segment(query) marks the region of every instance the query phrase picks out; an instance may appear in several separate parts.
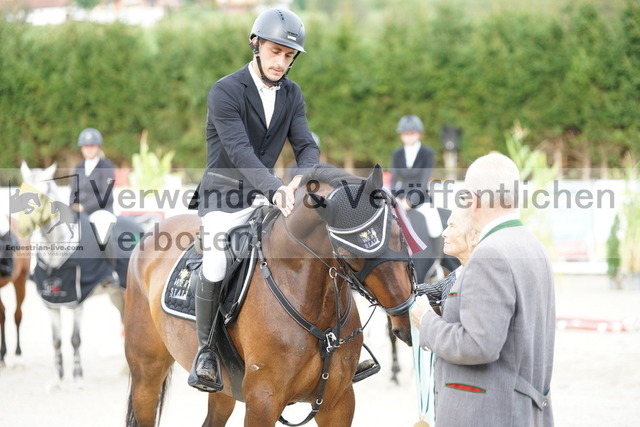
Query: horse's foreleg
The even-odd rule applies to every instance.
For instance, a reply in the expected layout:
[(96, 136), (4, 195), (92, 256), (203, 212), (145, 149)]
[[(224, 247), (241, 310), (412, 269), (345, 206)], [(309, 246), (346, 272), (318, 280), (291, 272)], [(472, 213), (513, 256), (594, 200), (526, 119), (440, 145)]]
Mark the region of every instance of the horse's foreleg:
[(83, 314), (83, 308), (81, 304), (74, 309), (74, 314), (73, 331), (71, 339), (71, 342), (74, 349), (74, 364), (73, 375), (74, 379), (82, 379), (83, 373), (80, 355), (80, 349), (81, 341), (80, 330)]
[(243, 385), (243, 392), (245, 396), (246, 410), (244, 423), (245, 427), (273, 427), (276, 423), (283, 410), (288, 402), (280, 403), (276, 401), (277, 390), (275, 390), (276, 384), (269, 382), (260, 382), (252, 381), (250, 377), (245, 377)]
[(6, 348), (5, 333), (5, 319), (6, 321), (5, 312), (5, 307), (0, 298), (0, 367), (5, 366), (4, 358), (7, 352)]
[(50, 308), (49, 312), (50, 314), (52, 326), (52, 332), (54, 351), (54, 362), (58, 373), (59, 379), (63, 379), (64, 373), (63, 360), (61, 348), (62, 341), (61, 340), (61, 314), (59, 308)]
[(342, 396), (334, 400), (336, 403), (331, 407), (321, 407), (321, 409), (315, 417), (316, 424), (320, 427), (347, 427), (352, 425), (355, 409), (355, 395), (352, 385), (345, 392)]
[(388, 333), (390, 338), (392, 354), (392, 375), (391, 380), (397, 384), (399, 384), (398, 378), (398, 374), (401, 369), (398, 361), (397, 348), (397, 338), (393, 332), (393, 328), (392, 326), (391, 319), (387, 316), (388, 324)]
[(23, 272), (14, 282), (14, 287), (16, 295), (16, 310), (14, 316), (15, 323), (16, 327), (16, 350), (15, 354), (19, 357), (22, 353), (20, 343), (20, 327), (22, 319), (22, 305), (24, 301), (26, 293), (26, 272)]

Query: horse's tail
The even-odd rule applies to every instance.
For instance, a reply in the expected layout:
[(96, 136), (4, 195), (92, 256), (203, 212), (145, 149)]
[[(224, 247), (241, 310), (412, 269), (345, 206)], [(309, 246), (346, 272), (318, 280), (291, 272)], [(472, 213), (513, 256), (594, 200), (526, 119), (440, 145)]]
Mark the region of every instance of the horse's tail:
[[(164, 402), (167, 390), (169, 386), (171, 375), (172, 370), (169, 370), (163, 382), (159, 393), (156, 405), (156, 425), (159, 425), (162, 413), (164, 406)], [(127, 411), (125, 425), (128, 427), (139, 427), (140, 425), (137, 421), (134, 414), (133, 405), (132, 391), (131, 378), (130, 374), (129, 381), (129, 391), (128, 398)]]

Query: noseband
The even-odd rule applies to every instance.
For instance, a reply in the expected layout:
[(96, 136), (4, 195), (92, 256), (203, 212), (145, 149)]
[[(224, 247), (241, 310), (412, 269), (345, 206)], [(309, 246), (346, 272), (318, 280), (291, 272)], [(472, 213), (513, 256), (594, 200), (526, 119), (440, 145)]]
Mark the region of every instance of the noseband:
[[(377, 204), (374, 214), (362, 224), (354, 227), (344, 228), (328, 225), (329, 239), (332, 245), (334, 257), (347, 277), (351, 287), (362, 295), (374, 306), (382, 306), (377, 299), (367, 288), (364, 284), (366, 277), (380, 264), (391, 261), (405, 262), (412, 285), (412, 291), (407, 300), (393, 307), (383, 307), (388, 315), (393, 316), (405, 314), (409, 309), (415, 300), (415, 269), (409, 254), (404, 238), (401, 234), (401, 251), (393, 251), (388, 244), (391, 221), (398, 221), (389, 206), (394, 202), (386, 192), (379, 191), (373, 203)], [(339, 247), (364, 258), (364, 263), (361, 269), (356, 271), (346, 258), (339, 253)], [(326, 198), (330, 199), (343, 188), (337, 188)]]
[[(350, 198), (348, 189), (339, 186), (328, 195), (327, 199), (335, 200), (344, 207), (346, 212), (343, 221), (337, 220), (338, 224), (326, 224), (334, 256), (351, 287), (363, 296), (374, 306), (382, 306), (375, 296), (369, 290), (364, 283), (368, 275), (379, 265), (389, 261), (398, 261), (406, 263), (412, 286), (412, 291), (407, 300), (393, 307), (383, 307), (389, 316), (405, 315), (415, 300), (415, 270), (404, 238), (401, 234), (401, 251), (394, 251), (389, 245), (389, 236), (391, 228), (391, 221), (398, 221), (391, 209), (393, 202), (392, 196), (379, 189), (370, 199), (367, 194), (360, 198), (357, 208), (370, 216), (359, 225), (353, 225), (354, 219), (346, 216), (358, 217), (362, 212), (348, 212), (349, 206), (354, 209), (353, 202)], [(340, 254), (340, 248), (364, 259), (364, 263), (358, 271), (348, 262), (348, 258)]]

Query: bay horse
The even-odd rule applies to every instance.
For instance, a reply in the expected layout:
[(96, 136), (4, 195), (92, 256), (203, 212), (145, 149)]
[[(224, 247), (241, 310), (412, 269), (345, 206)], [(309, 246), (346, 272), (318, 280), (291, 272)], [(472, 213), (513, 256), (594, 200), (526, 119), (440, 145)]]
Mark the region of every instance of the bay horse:
[[(245, 367), (241, 390), (234, 390), (229, 371), (222, 365), (224, 388), (221, 392), (209, 394), (205, 426), (224, 426), (233, 411), (238, 392), (246, 404), (245, 426), (273, 426), (278, 420), (292, 426), (280, 416), (287, 405), (299, 402), (312, 403), (312, 412), (303, 423), (314, 417), (319, 426), (350, 426), (354, 415), (355, 397), (352, 381), (363, 343), (361, 322), (351, 291), (351, 285), (387, 310), (397, 336), (411, 346), (408, 310), (415, 298), (415, 283), (406, 243), (393, 210), (394, 199), (382, 190), (382, 171), (378, 165), (366, 181), (336, 168), (325, 166), (307, 172), (295, 194), (295, 208), (289, 217), (279, 216), (262, 240), (263, 261), (255, 265), (255, 272), (236, 320), (226, 328)], [(129, 268), (125, 309), (125, 352), (131, 375), (127, 421), (128, 426), (152, 426), (159, 421), (171, 366), (176, 362), (188, 371), (198, 348), (195, 325), (192, 321), (169, 315), (161, 307), (162, 289), (183, 249), (175, 244), (163, 250), (154, 249), (154, 234), (148, 234), (133, 252)], [(194, 240), (201, 224), (199, 216), (181, 215), (162, 221), (156, 233), (173, 242), (186, 232)], [(342, 324), (337, 337), (327, 333), (327, 341), (310, 333), (309, 324), (316, 325), (316, 331), (333, 331), (334, 325)], [(334, 355), (327, 364), (327, 353)]]
[[(16, 301), (14, 316), (14, 320), (16, 329), (16, 345), (15, 356), (21, 356), (22, 352), (20, 345), (20, 327), (22, 320), (22, 305), (24, 301), (26, 293), (26, 283), (30, 268), (31, 253), (30, 248), (30, 240), (27, 238), (18, 238), (17, 241), (19, 248), (13, 248), (2, 253), (13, 258), (13, 267), (11, 276), (0, 277), (0, 289), (12, 283), (14, 288)], [(7, 349), (5, 332), (6, 318), (6, 309), (0, 298), (0, 367), (5, 366), (5, 356), (7, 353)], [(17, 236), (17, 227), (14, 222), (10, 222), (12, 235)]]
[[(90, 296), (106, 293), (123, 318), (124, 304), (123, 288), (125, 284), (128, 259), (133, 247), (115, 249), (111, 246), (105, 251), (106, 245), (101, 246), (98, 228), (103, 224), (94, 224), (85, 213), (81, 213), (72, 218), (70, 209), (61, 199), (61, 193), (54, 177), (56, 163), (45, 169), (35, 168), (31, 170), (24, 161), (21, 167), (22, 180), (21, 193), (38, 195), (40, 204), (30, 212), (24, 211), (18, 215), (18, 231), (20, 236), (31, 236), (36, 252), (36, 262), (33, 275), (39, 294), (49, 311), (51, 319), (55, 367), (60, 381), (64, 376), (61, 329), (61, 309), (65, 307), (73, 310), (73, 327), (71, 341), (74, 350), (73, 379), (82, 380), (83, 372), (80, 353), (81, 339), (80, 331), (83, 314), (83, 301)], [(114, 224), (108, 224), (111, 238), (115, 241), (124, 228), (139, 239), (143, 232), (142, 228), (130, 219), (107, 214), (114, 217)], [(57, 227), (63, 223), (67, 227)]]

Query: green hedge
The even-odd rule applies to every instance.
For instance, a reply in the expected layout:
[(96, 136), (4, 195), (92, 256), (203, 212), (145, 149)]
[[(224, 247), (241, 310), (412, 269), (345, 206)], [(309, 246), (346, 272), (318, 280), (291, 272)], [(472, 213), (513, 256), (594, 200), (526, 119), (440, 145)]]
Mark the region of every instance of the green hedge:
[[(568, 130), (579, 136), (566, 142), (588, 148), (595, 163), (602, 152), (610, 166), (619, 166), (620, 152), (640, 147), (640, 7), (637, 1), (630, 0), (618, 11), (602, 12), (594, 6), (580, 5), (555, 14), (509, 11), (473, 19), (454, 7), (402, 9), (401, 5), (364, 18), (350, 13), (337, 14), (337, 20), (321, 12), (302, 14), (307, 24), (307, 52), (297, 60), (290, 77), (303, 87), (312, 129), (319, 134), (329, 161), (340, 165), (348, 158), (358, 167), (377, 162), (388, 165), (391, 150), (400, 145), (394, 129), (403, 114), (418, 114), (426, 124), (426, 142), (440, 150), (439, 133), (444, 124), (450, 123), (464, 129), (461, 155), (464, 163), (491, 149), (504, 150), (504, 134), (517, 119), (530, 130), (529, 144), (535, 145), (563, 137)], [(74, 142), (81, 129), (94, 126), (104, 133), (107, 155), (125, 167), (130, 161), (143, 129), (148, 129), (151, 147), (176, 151), (174, 166), (203, 168), (205, 152), (204, 132), (207, 90), (219, 78), (241, 67), (252, 58), (246, 39), (254, 15), (227, 15), (195, 8), (167, 18), (151, 29), (126, 26), (71, 22), (56, 26), (39, 27), (0, 21), (0, 137), (4, 155), (0, 157), (0, 167), (16, 167), (22, 159), (40, 167), (55, 161), (69, 167), (79, 154)], [(596, 150), (597, 144), (606, 144), (607, 150)]]

